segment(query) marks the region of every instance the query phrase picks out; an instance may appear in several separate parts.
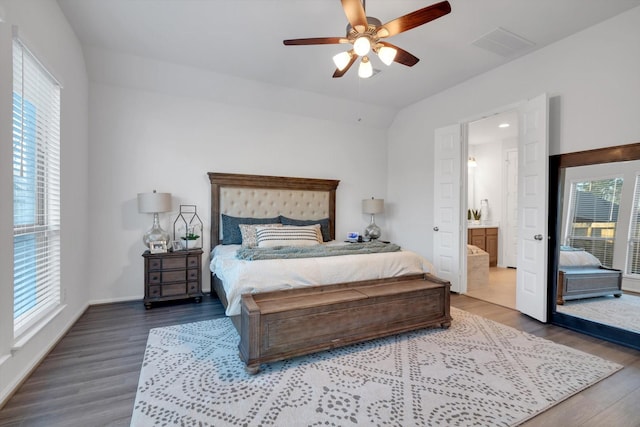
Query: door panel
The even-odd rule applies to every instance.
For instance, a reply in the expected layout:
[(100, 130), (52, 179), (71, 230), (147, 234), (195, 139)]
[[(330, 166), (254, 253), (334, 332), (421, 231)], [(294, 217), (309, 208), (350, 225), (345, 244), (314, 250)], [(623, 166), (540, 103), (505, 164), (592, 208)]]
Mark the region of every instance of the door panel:
[(519, 311), (543, 322), (547, 322), (547, 251), (548, 229), (547, 223), (548, 161), (548, 103), (546, 93), (525, 103), (519, 107), (520, 128), (518, 158), (518, 234), (516, 307)]
[(460, 226), (461, 222), (460, 211), (461, 149), (460, 124), (435, 130), (434, 167), (434, 186), (433, 215), (434, 219), (433, 260), (437, 275), (443, 279), (450, 281), (452, 291), (462, 293), (460, 279)]
[(506, 170), (506, 227), (505, 225), (506, 234), (503, 240), (505, 245), (502, 252), (504, 265), (508, 267), (517, 267), (518, 227), (518, 162), (518, 150), (509, 150), (506, 154), (507, 159)]

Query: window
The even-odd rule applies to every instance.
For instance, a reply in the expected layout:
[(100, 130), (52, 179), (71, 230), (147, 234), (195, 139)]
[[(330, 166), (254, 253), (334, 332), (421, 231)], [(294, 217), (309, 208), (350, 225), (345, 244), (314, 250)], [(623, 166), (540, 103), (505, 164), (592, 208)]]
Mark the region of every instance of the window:
[(13, 40), (13, 189), (14, 231), (14, 336), (17, 336), (60, 304), (60, 86), (18, 39)]
[(602, 179), (584, 180), (572, 182), (571, 187), (567, 233), (563, 244), (583, 249), (597, 257), (603, 266), (612, 267), (613, 261), (613, 253), (619, 206), (623, 182), (622, 176)]
[(633, 202), (631, 213), (629, 233), (627, 255), (626, 274), (640, 275), (640, 192), (640, 175), (636, 175)]

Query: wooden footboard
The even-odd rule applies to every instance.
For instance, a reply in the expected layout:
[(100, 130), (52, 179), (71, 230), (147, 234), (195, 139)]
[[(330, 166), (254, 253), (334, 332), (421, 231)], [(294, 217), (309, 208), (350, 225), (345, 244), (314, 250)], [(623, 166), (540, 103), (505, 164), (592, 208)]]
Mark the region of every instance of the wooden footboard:
[(261, 364), (285, 359), (389, 335), (432, 326), (449, 327), (451, 323), (450, 308), (449, 283), (428, 274), (416, 276), (322, 286), (253, 294), (243, 294), (242, 299), (240, 356), (246, 364), (248, 373), (257, 373)]

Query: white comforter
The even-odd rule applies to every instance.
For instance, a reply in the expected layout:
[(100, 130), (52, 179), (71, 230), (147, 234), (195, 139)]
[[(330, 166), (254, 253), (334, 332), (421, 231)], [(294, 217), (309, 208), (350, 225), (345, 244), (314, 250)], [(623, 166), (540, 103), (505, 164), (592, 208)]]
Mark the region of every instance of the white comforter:
[[(218, 245), (213, 249), (210, 270), (222, 281), (229, 304), (226, 311), (227, 316), (239, 315), (241, 297), (242, 293), (252, 293), (297, 287), (339, 283), (382, 278), (427, 272), (435, 274), (432, 264), (417, 253), (403, 250), (397, 252), (312, 258), (245, 261), (236, 259), (235, 254), (240, 245)], [(329, 244), (343, 244), (334, 242)]]

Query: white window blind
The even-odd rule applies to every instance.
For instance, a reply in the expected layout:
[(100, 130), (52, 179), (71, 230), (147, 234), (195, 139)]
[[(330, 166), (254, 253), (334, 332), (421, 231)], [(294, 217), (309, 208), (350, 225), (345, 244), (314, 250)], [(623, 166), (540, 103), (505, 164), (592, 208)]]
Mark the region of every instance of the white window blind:
[(623, 182), (623, 177), (613, 177), (609, 178), (590, 179), (572, 182), (569, 206), (569, 213), (567, 231), (564, 242), (565, 245), (583, 249), (597, 257), (603, 266), (612, 267), (615, 235), (618, 221), (618, 211)]
[(51, 75), (17, 38), (13, 42), (13, 196), (14, 218), (14, 337), (18, 336), (60, 304), (60, 86)]
[(640, 195), (640, 175), (636, 175), (633, 202), (630, 221), (628, 244), (626, 269), (625, 273), (628, 274), (640, 275)]

